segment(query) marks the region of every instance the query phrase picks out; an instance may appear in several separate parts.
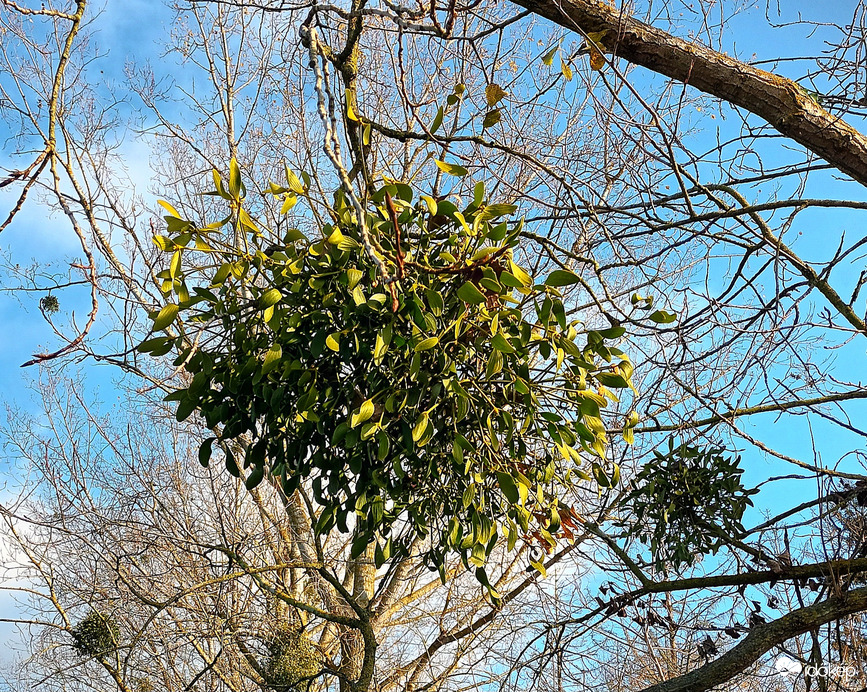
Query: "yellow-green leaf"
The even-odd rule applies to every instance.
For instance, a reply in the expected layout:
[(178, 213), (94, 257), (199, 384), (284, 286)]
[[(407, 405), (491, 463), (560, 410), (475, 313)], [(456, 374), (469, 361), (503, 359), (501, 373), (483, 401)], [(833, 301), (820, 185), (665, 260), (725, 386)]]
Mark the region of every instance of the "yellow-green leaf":
[(489, 128), (495, 125), (500, 122), (502, 118), (502, 114), (500, 109), (492, 109), (485, 114), (482, 125), (483, 129)]
[(573, 77), (572, 71), (566, 61), (561, 58), (561, 71), (566, 81), (571, 81)]
[(533, 284), (532, 277), (521, 267), (510, 260), (509, 262), (509, 266), (511, 274), (516, 277), (524, 288), (530, 288)]
[(439, 342), (438, 337), (431, 337), (423, 340), (416, 345), (414, 349), (417, 353), (418, 352), (429, 350), (435, 347)]
[(282, 346), (276, 342), (265, 354), (262, 370), (263, 374), (266, 374), (275, 368), (282, 360)]
[(289, 167), (284, 165), (288, 186), (297, 195), (304, 194), (304, 187), (303, 185), (297, 176)]
[(152, 239), (155, 245), (161, 250), (165, 252), (172, 251), (175, 245), (174, 242), (167, 237), (161, 235), (157, 235)]
[(458, 177), (466, 176), (468, 173), (467, 169), (459, 165), (448, 163), (435, 159), (435, 163), (439, 169), (448, 174)]
[(418, 442), (422, 438), (426, 431), (429, 423), (428, 413), (422, 413), (418, 419), (412, 431), (412, 438), (414, 442)]
[(282, 294), (277, 288), (272, 288), (261, 295), (259, 299), (259, 306), (263, 309), (276, 304), (283, 298)]
[(281, 208), (280, 214), (283, 215), (287, 213), (296, 205), (297, 201), (297, 196), (293, 194), (285, 194)]
[(358, 410), (351, 416), (350, 425), (353, 429), (371, 418), (375, 411), (374, 404), (370, 398), (362, 403)]
[(492, 346), (498, 351), (509, 354), (515, 353), (515, 349), (502, 333), (498, 332), (492, 339)]
[(557, 44), (542, 56), (542, 62), (547, 66), (551, 66), (553, 62), (554, 57), (559, 49), (559, 44)]
[(384, 342), (383, 337), (379, 334), (377, 334), (374, 351), (374, 363), (378, 365), (381, 363), (384, 356), (388, 349), (388, 344)]
[(658, 324), (668, 324), (676, 321), (677, 317), (675, 314), (667, 312), (663, 310), (657, 310), (649, 316), (650, 320)]
[(176, 278), (180, 271), (182, 254), (180, 250), (177, 250), (173, 255), (170, 263), (169, 272), (172, 279)]
[(230, 160), (230, 167), (229, 190), (230, 193), (234, 199), (239, 199), (241, 194), (241, 177), (239, 165), (234, 157)]
[(168, 304), (162, 308), (154, 320), (153, 329), (155, 332), (166, 328), (174, 321), (178, 314), (179, 310), (178, 305), (172, 304)]
[(442, 124), (444, 115), (444, 109), (440, 106), (434, 119), (430, 127), (430, 132), (435, 133), (439, 129)]
[(559, 287), (571, 285), (580, 282), (580, 278), (573, 272), (566, 270), (554, 270), (545, 281), (545, 285), (555, 287)]
[(339, 352), (340, 347), (339, 345), (340, 333), (336, 332), (331, 334), (326, 337), (326, 344), (328, 348), (335, 352)]
[(352, 92), (348, 89), (346, 89), (346, 110), (348, 119), (356, 122), (360, 122), (359, 118), (354, 111), (352, 105)]
[(158, 200), (158, 204), (164, 208), (170, 215), (176, 218), (181, 219), (181, 217), (177, 210), (168, 202), (164, 200)]
[(355, 288), (355, 286), (359, 283), (363, 276), (363, 272), (355, 268), (348, 268), (347, 273), (348, 287), (350, 290)]
[(486, 296), (478, 289), (474, 283), (470, 282), (466, 282), (457, 290), (457, 296), (462, 300), (468, 303), (475, 304), (481, 304), (486, 302)]

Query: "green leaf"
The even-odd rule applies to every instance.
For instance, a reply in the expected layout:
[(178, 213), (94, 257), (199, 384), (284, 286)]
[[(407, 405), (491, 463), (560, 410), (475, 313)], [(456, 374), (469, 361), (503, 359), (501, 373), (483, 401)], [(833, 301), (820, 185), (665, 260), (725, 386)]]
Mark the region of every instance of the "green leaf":
[(273, 370), (282, 360), (282, 346), (278, 343), (276, 343), (266, 352), (262, 368), (262, 373), (266, 374)]
[(502, 114), (500, 109), (492, 109), (485, 114), (482, 124), (482, 128), (485, 129), (492, 127), (498, 123), (502, 120)]
[(147, 340), (138, 345), (137, 350), (142, 353), (147, 353), (158, 349), (166, 345), (170, 338), (162, 336)]
[(173, 250), (175, 246), (174, 242), (167, 237), (162, 235), (158, 235), (153, 237), (152, 241), (159, 249), (165, 252), (169, 252)]
[(485, 90), (486, 100), (488, 107), (492, 108), (507, 95), (507, 92), (497, 84), (493, 83), (487, 85)]
[(553, 60), (556, 54), (560, 47), (559, 44), (557, 44), (544, 54), (541, 59), (544, 65), (549, 66), (553, 65)]
[(372, 417), (375, 411), (375, 407), (372, 400), (368, 399), (362, 403), (358, 410), (351, 416), (350, 425), (354, 429)]
[(457, 297), (465, 302), (473, 304), (482, 304), (486, 302), (486, 296), (478, 289), (474, 283), (470, 282), (466, 282), (457, 291)]
[(479, 181), (474, 185), (473, 205), (480, 208), (484, 200), (485, 194), (485, 185), (483, 181)]
[(214, 286), (221, 285), (225, 282), (229, 275), (231, 271), (232, 267), (231, 263), (223, 263), (219, 268), (212, 278), (211, 285)]
[(607, 387), (618, 388), (629, 388), (629, 383), (621, 374), (606, 372), (600, 372), (594, 376), (601, 384)]
[(608, 477), (605, 472), (602, 468), (597, 462), (592, 465), (592, 472), (595, 479), (598, 484), (602, 487), (610, 487), (611, 483)]
[(423, 340), (417, 344), (414, 348), (415, 352), (419, 352), (429, 350), (435, 347), (439, 342), (439, 337), (430, 337)]
[(506, 499), (512, 504), (518, 504), (520, 498), (518, 489), (512, 476), (507, 473), (498, 472), (497, 475), (498, 483)]
[(210, 437), (203, 441), (199, 449), (198, 455), (199, 463), (206, 468), (208, 467), (210, 458), (212, 453), (212, 445), (216, 438)]
[(561, 526), (561, 520), (559, 514), (554, 506), (549, 507), (549, 517), (548, 530), (553, 533), (559, 530)]
[(298, 229), (291, 229), (286, 232), (284, 238), (284, 242), (288, 245), (298, 242), (307, 240), (306, 236)]
[(675, 322), (677, 318), (677, 314), (670, 313), (663, 310), (657, 310), (650, 315), (649, 319), (655, 323), (660, 324), (667, 324)]
[(234, 456), (232, 452), (227, 449), (225, 451), (225, 463), (227, 470), (232, 476), (236, 478), (240, 478), (240, 471), (238, 467)]
[(513, 204), (499, 204), (488, 204), (477, 217), (483, 221), (490, 221), (499, 217), (511, 215), (517, 211), (517, 205)]
[(352, 559), (358, 558), (366, 549), (370, 542), (369, 537), (365, 534), (359, 534), (352, 541), (350, 557)]
[(236, 159), (233, 157), (230, 162), (229, 192), (235, 200), (239, 200), (241, 196), (241, 191), (242, 187), (240, 169)]
[(515, 349), (502, 333), (498, 332), (492, 339), (492, 346), (498, 351), (509, 354), (515, 353)]
[(442, 315), (444, 307), (444, 302), (442, 296), (437, 292), (429, 289), (425, 291), (425, 296), (432, 313), (436, 316)]
[(572, 272), (567, 270), (554, 270), (545, 281), (545, 285), (555, 287), (567, 286), (580, 282), (580, 278)]
[(283, 297), (282, 293), (275, 287), (264, 292), (259, 298), (258, 303), (260, 308), (263, 309), (277, 304)]
[(264, 465), (256, 465), (245, 480), (245, 485), (248, 490), (252, 490), (259, 485), (264, 476)]
[(153, 331), (159, 331), (168, 327), (174, 321), (177, 316), (180, 308), (174, 304), (168, 304), (162, 308), (154, 320), (153, 327), (152, 326)]
[(425, 433), (429, 423), (429, 418), (427, 413), (422, 413), (418, 419), (412, 431), (412, 438), (414, 442), (418, 443)]
[(436, 115), (430, 127), (430, 131), (433, 135), (439, 129), (442, 124), (444, 115), (444, 111), (442, 107), (439, 107)]
[(616, 339), (622, 336), (626, 333), (626, 328), (622, 326), (616, 326), (618, 327), (613, 327), (603, 330), (599, 330), (599, 333), (603, 338), (611, 340), (612, 339)]
[(468, 173), (467, 169), (459, 165), (447, 163), (439, 160), (435, 160), (435, 163), (439, 169), (448, 174), (458, 177), (466, 176)]
[(524, 284), (515, 277), (511, 272), (505, 270), (500, 273), (498, 278), (500, 282), (505, 286), (512, 288), (521, 288)]

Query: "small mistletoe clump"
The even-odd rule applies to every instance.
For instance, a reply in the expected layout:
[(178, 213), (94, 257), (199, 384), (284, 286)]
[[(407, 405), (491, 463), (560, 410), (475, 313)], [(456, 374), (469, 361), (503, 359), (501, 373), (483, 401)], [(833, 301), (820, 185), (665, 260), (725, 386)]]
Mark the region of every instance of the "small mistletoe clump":
[(263, 674), (268, 688), (280, 692), (298, 692), (307, 689), (310, 681), (322, 671), (320, 654), (307, 635), (297, 627), (283, 626), (274, 631), (266, 641), (268, 654), (263, 666), (264, 670)]
[(71, 632), (74, 641), (73, 646), (80, 655), (95, 657), (106, 653), (116, 648), (119, 642), (119, 628), (115, 620), (95, 610), (91, 610), (79, 623), (72, 628)]
[(629, 532), (650, 547), (657, 569), (664, 572), (671, 568), (676, 571), (685, 565), (692, 565), (696, 557), (714, 553), (723, 545), (727, 536), (740, 536), (744, 529), (741, 520), (747, 507), (753, 504), (749, 498), (758, 490), (746, 488), (741, 481), (740, 457), (726, 457), (723, 449), (715, 447), (703, 449), (683, 444), (676, 447), (670, 440), (668, 454), (654, 452), (654, 458), (648, 461), (632, 482), (634, 490), (628, 498), (637, 518)]
[(46, 313), (53, 314), (59, 312), (59, 302), (56, 296), (52, 295), (48, 295), (41, 298), (39, 304), (41, 310)]

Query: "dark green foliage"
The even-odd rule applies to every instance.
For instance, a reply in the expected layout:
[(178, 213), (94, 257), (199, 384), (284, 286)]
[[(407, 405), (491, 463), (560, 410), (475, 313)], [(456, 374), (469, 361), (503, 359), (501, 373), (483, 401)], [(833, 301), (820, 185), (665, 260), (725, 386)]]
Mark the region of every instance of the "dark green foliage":
[(85, 656), (96, 657), (112, 651), (116, 649), (120, 640), (119, 628), (115, 620), (110, 617), (95, 610), (91, 610), (87, 615), (72, 628), (73, 646), (80, 655)]
[(722, 448), (701, 449), (684, 444), (676, 447), (670, 440), (668, 454), (656, 452), (632, 481), (634, 489), (628, 500), (634, 512), (627, 533), (637, 537), (650, 547), (657, 569), (664, 571), (692, 564), (696, 556), (714, 553), (724, 544), (726, 537), (738, 537), (743, 531), (741, 519), (747, 507), (752, 505), (749, 497), (759, 491), (745, 488), (741, 482), (740, 457), (726, 457)]
[[(512, 256), (523, 224), (502, 220), (516, 210), (512, 204), (487, 204), (480, 184), (472, 203), (460, 212), (452, 202), (423, 197), (413, 204), (413, 191), (404, 184), (387, 185), (373, 196), (365, 222), (389, 271), (400, 279), (388, 285), (364, 244), (351, 207), (339, 193), (320, 237), (310, 239), (293, 229), (276, 246), (244, 211), (240, 194), (230, 193), (219, 180), (214, 194), (226, 198), (233, 213), (222, 222), (199, 229), (166, 205), (171, 236), (154, 239), (173, 258), (161, 275), (164, 292), (178, 299), (152, 314), (155, 331), (171, 325), (180, 336), (150, 338), (139, 349), (159, 356), (173, 350), (192, 378), (189, 386), (166, 398), (178, 402), (179, 421), (196, 411), (221, 435), (204, 443), (199, 459), (207, 465), (213, 448), (222, 447), (229, 472), (239, 476), (243, 467), (250, 489), (270, 473), (290, 492), (307, 480), (321, 509), (316, 531), (355, 529), (354, 556), (376, 541), (376, 565), (407, 551), (412, 540), (432, 536), (425, 556), (429, 567), (442, 569), (446, 554), (456, 551), (486, 584), (483, 565), (500, 537), (512, 547), (522, 537), (552, 547), (570, 509), (559, 500), (579, 481), (616, 484), (619, 470), (605, 459), (607, 441), (601, 410), (617, 398), (611, 390), (631, 388), (629, 358), (611, 343), (623, 335), (623, 327), (594, 332), (567, 318), (560, 289), (582, 279), (564, 268), (537, 284)], [(243, 252), (221, 240), (216, 232), (233, 221), (247, 248)], [(288, 189), (271, 184), (271, 192), (290, 202), (305, 188), (290, 174)], [(252, 441), (237, 460), (231, 449), (241, 436)]]
[(263, 665), (263, 674), (268, 688), (277, 692), (300, 692), (307, 689), (311, 680), (322, 671), (321, 655), (305, 633), (297, 628), (285, 626), (272, 633), (265, 642), (268, 653)]
[(40, 308), (43, 312), (51, 314), (59, 312), (59, 302), (56, 296), (52, 295), (48, 295), (41, 298), (39, 304)]

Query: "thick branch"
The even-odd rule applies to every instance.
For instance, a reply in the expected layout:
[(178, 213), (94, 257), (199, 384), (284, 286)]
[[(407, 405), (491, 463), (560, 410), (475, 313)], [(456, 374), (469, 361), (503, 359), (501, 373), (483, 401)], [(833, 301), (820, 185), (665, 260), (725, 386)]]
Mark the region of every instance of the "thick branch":
[(758, 115), (787, 137), (797, 142), (862, 184), (867, 184), (867, 138), (840, 118), (827, 112), (795, 82), (751, 66), (704, 46), (683, 40), (633, 18), (602, 0), (513, 0), (516, 4), (568, 29), (585, 33), (608, 32), (603, 42), (616, 55), (630, 62), (684, 83)]
[(754, 627), (743, 641), (715, 660), (685, 675), (646, 688), (641, 692), (703, 692), (731, 680), (774, 647), (794, 637), (851, 614), (867, 609), (867, 586), (794, 611), (774, 621)]

